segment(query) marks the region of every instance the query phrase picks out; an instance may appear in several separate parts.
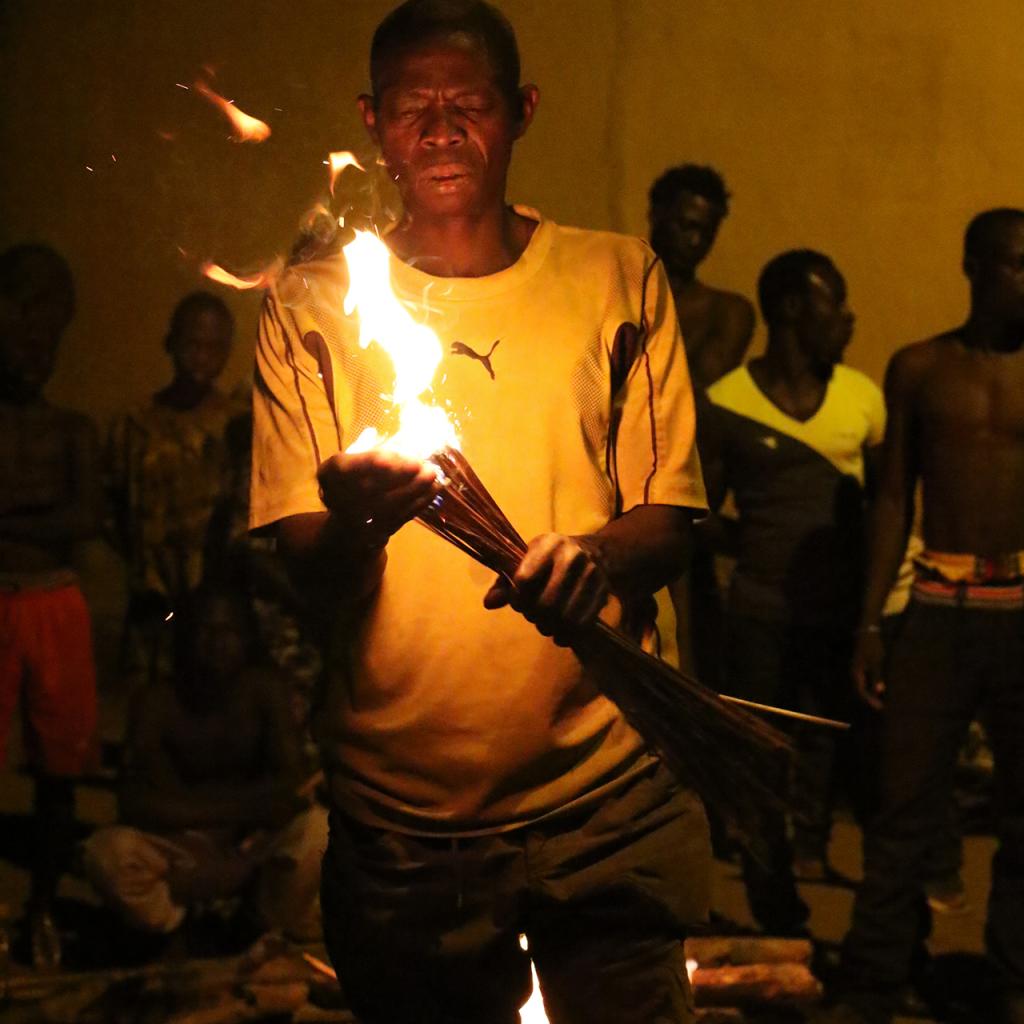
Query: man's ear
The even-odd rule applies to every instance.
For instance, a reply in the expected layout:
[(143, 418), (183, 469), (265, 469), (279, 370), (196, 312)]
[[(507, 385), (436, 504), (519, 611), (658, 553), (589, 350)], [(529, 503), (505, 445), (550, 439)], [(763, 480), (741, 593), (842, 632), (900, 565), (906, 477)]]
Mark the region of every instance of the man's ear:
[(372, 141), (379, 146), (379, 139), (376, 126), (376, 116), (375, 101), (373, 96), (366, 94), (361, 94), (358, 98), (357, 102), (363, 122), (365, 128)]
[(520, 86), (519, 93), (520, 108), (516, 132), (517, 139), (523, 136), (531, 124), (539, 102), (539, 90), (537, 86), (532, 84)]
[(968, 279), (973, 282), (977, 276), (979, 268), (978, 260), (975, 255), (968, 253), (963, 256), (962, 268), (965, 275)]

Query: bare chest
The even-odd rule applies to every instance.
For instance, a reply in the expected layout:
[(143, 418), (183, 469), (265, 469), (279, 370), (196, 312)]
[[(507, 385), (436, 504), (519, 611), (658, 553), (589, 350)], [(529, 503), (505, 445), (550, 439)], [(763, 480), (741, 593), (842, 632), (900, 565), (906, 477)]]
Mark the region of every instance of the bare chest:
[(926, 430), (946, 435), (953, 434), (962, 443), (981, 442), (987, 440), (1017, 441), (1024, 444), (1024, 353), (1005, 355), (968, 353), (934, 368), (925, 380), (918, 404), (919, 417)]
[(694, 296), (676, 297), (678, 319), (686, 348), (691, 357), (713, 342), (721, 332), (721, 313), (712, 295), (708, 293), (701, 293)]
[(172, 727), (165, 733), (165, 742), (178, 771), (184, 780), (194, 783), (251, 779), (260, 776), (264, 754), (261, 725), (256, 715), (240, 701), (225, 710), (200, 715), (187, 713), (180, 709), (174, 711)]
[(70, 489), (72, 461), (68, 433), (51, 414), (30, 412), (21, 414), (0, 413), (0, 491), (4, 496), (4, 505), (15, 510), (42, 510), (65, 501)]

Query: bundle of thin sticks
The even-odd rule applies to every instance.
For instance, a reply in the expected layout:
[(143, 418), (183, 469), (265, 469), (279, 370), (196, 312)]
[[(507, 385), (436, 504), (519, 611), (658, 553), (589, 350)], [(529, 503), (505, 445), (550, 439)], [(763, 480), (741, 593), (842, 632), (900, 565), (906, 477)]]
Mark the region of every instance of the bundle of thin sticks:
[[(765, 812), (785, 810), (785, 780), (791, 749), (789, 739), (756, 716), (730, 703), (695, 680), (649, 654), (621, 633), (599, 621), (572, 647), (603, 694), (614, 702), (650, 747), (655, 750), (680, 782), (693, 788), (730, 823), (750, 845), (756, 848)], [(510, 580), (527, 547), (459, 450), (444, 448), (428, 460), (438, 468), (442, 486), (431, 507), (419, 517), (426, 526), (490, 569)]]

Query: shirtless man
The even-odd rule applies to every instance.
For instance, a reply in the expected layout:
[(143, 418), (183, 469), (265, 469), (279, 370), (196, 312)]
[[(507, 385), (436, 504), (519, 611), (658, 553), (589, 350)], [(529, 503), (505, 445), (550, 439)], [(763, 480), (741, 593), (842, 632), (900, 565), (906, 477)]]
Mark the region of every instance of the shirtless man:
[(74, 837), (73, 778), (85, 769), (94, 750), (96, 698), (89, 615), (70, 563), (72, 545), (97, 531), (99, 509), (94, 429), (85, 416), (49, 405), (41, 393), (54, 368), (58, 342), (74, 311), (74, 289), (69, 267), (57, 253), (43, 246), (19, 245), (0, 254), (0, 761), (5, 754), (6, 738), (19, 699), (23, 702), (27, 753), (36, 778), (34, 814), (35, 843), (28, 917), (33, 961), (39, 967), (55, 967), (60, 960), (59, 937), (50, 912), (58, 881)]
[[(667, 170), (654, 183), (649, 192), (650, 243), (666, 267), (699, 408), (702, 392), (722, 376), (740, 366), (749, 346), (755, 323), (753, 304), (739, 294), (711, 287), (696, 278), (697, 268), (709, 254), (723, 218), (728, 214), (729, 195), (721, 175), (712, 168), (687, 163)], [(720, 686), (719, 662), (723, 624), (722, 600), (717, 582), (714, 557), (699, 531), (695, 539), (689, 573), (671, 588), (679, 629), (677, 643), (682, 666), (716, 689)], [(716, 848), (724, 851), (727, 842), (723, 833), (716, 836)]]
[(85, 844), (83, 861), (87, 875), (107, 903), (133, 928), (166, 935), (176, 930), (197, 901), (236, 893), (255, 880), (257, 924), (279, 928), (300, 942), (319, 938), (318, 894), (321, 861), (327, 838), (326, 811), (310, 801), (303, 777), (297, 733), (280, 679), (257, 658), (256, 629), (247, 595), (226, 585), (206, 585), (180, 604), (175, 617), (177, 649), (173, 679), (156, 681), (140, 691), (126, 732), (124, 774), (120, 791), (121, 824), (99, 830)]
[[(843, 1001), (835, 1019), (888, 1022), (908, 973), (923, 906), (921, 882), (924, 854), (945, 820), (956, 753), (980, 704), (987, 704), (997, 771), (999, 849), (994, 859), (986, 936), (989, 955), (999, 984), (1000, 1004), (986, 1019), (1021, 1023), (1024, 1015), (1024, 579), (1024, 210), (996, 209), (977, 215), (966, 230), (963, 267), (971, 288), (970, 315), (961, 327), (898, 351), (889, 367), (886, 383), (889, 422), (880, 489), (873, 514), (871, 556), (853, 672), (862, 698), (884, 713), (880, 758), (881, 804), (865, 834), (865, 870), (844, 948)], [(918, 479), (922, 484), (924, 551), (918, 558), (912, 599), (883, 678), (880, 625), (883, 603), (903, 558)]]
[(752, 303), (740, 294), (708, 286), (696, 277), (697, 268), (709, 254), (722, 220), (728, 213), (729, 194), (722, 178), (713, 168), (687, 164), (668, 170), (654, 182), (649, 193), (649, 217), (651, 244), (666, 266), (695, 388), (703, 389), (742, 363), (753, 333), (755, 317)]

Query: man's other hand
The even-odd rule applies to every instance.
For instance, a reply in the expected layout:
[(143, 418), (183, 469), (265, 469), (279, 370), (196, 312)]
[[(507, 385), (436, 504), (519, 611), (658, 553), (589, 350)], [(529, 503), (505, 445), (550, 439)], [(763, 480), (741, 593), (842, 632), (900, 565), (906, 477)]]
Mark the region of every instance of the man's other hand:
[(883, 699), (885, 690), (883, 675), (884, 649), (880, 632), (876, 629), (859, 631), (855, 647), (852, 664), (852, 674), (858, 696), (867, 704), (877, 711), (881, 711), (884, 705)]
[(324, 504), (341, 523), (365, 539), (367, 543), (382, 546), (393, 533), (427, 507), (435, 495), (437, 487), (435, 471), (430, 464), (407, 459), (392, 453), (377, 450), (358, 454), (337, 453), (321, 463), (317, 475)]
[(501, 576), (485, 595), (484, 604), (489, 610), (509, 606), (524, 615), (543, 635), (552, 637), (559, 646), (569, 646), (580, 631), (594, 621), (607, 601), (610, 591), (608, 576), (600, 562), (595, 544), (584, 538), (549, 533), (540, 535), (531, 541), (510, 583)]

